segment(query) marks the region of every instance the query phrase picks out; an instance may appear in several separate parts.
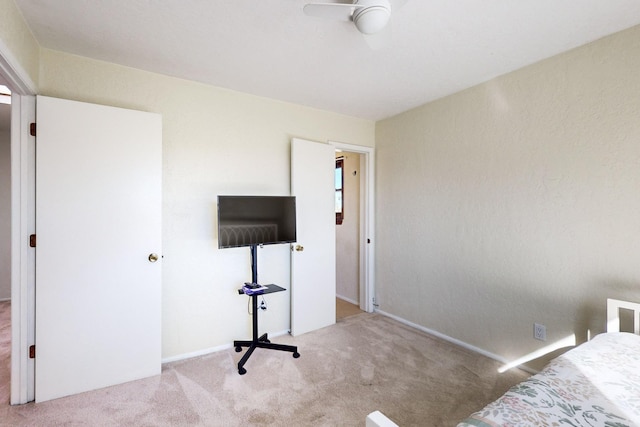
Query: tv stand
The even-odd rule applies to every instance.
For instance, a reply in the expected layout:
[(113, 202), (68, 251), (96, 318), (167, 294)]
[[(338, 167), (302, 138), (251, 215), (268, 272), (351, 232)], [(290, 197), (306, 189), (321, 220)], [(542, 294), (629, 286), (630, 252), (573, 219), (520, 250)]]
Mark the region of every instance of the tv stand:
[[(243, 375), (247, 372), (244, 366), (256, 348), (263, 348), (275, 350), (292, 352), (295, 359), (301, 357), (297, 350), (297, 346), (286, 345), (271, 343), (266, 332), (258, 338), (258, 310), (257, 297), (262, 295), (286, 290), (278, 285), (269, 284), (263, 293), (250, 295), (252, 306), (252, 339), (244, 341), (238, 340), (234, 341), (235, 352), (241, 352), (243, 347), (248, 347), (247, 351), (238, 363), (238, 374)], [(257, 278), (257, 245), (251, 245), (252, 271), (252, 283), (258, 283)], [(241, 294), (245, 293), (241, 288), (237, 291)]]

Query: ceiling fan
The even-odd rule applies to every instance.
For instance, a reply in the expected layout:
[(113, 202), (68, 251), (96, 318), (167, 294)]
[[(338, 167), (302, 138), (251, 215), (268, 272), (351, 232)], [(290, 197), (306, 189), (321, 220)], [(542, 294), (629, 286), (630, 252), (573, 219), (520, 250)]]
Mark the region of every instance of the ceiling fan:
[(360, 32), (366, 35), (369, 35), (377, 33), (384, 29), (389, 21), (391, 14), (391, 5), (389, 0), (353, 0), (352, 2), (332, 3), (314, 3), (306, 4), (303, 9), (305, 14), (312, 16), (342, 20), (352, 21)]

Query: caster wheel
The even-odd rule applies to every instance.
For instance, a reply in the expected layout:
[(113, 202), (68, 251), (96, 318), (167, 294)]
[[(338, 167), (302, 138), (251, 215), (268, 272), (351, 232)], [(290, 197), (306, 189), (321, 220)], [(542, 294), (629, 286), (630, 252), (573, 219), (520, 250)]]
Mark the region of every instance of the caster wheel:
[(236, 346), (235, 349), (236, 352), (240, 352), (242, 351), (242, 347), (240, 346)]
[(297, 352), (294, 352), (293, 355), (294, 358), (299, 358), (300, 356), (301, 355)]
[(247, 370), (246, 372), (246, 369), (242, 368), (241, 367), (238, 371), (239, 374), (242, 375), (246, 374)]

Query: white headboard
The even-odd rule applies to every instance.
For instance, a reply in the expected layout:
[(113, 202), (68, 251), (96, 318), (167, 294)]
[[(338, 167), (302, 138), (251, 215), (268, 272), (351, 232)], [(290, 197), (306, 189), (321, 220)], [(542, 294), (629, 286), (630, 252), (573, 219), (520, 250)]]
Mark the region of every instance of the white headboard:
[(640, 304), (619, 300), (611, 299), (607, 299), (607, 332), (620, 332), (620, 308), (630, 310), (633, 312), (633, 322), (634, 334), (640, 334)]

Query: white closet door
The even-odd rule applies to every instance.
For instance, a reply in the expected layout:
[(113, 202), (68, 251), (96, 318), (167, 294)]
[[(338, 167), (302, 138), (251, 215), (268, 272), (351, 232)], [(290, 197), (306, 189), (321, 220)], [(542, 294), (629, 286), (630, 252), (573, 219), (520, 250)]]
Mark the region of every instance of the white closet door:
[(336, 302), (335, 205), (334, 173), (335, 169), (335, 148), (330, 145), (293, 138), (291, 154), (291, 177), (292, 195), (296, 196), (297, 226), (297, 243), (292, 245), (291, 326), (292, 335), (298, 335), (334, 324), (336, 317), (335, 306)]
[(159, 374), (161, 369), (161, 202), (162, 141), (161, 117), (155, 114), (39, 96), (37, 100), (36, 230), (36, 401), (43, 401)]

